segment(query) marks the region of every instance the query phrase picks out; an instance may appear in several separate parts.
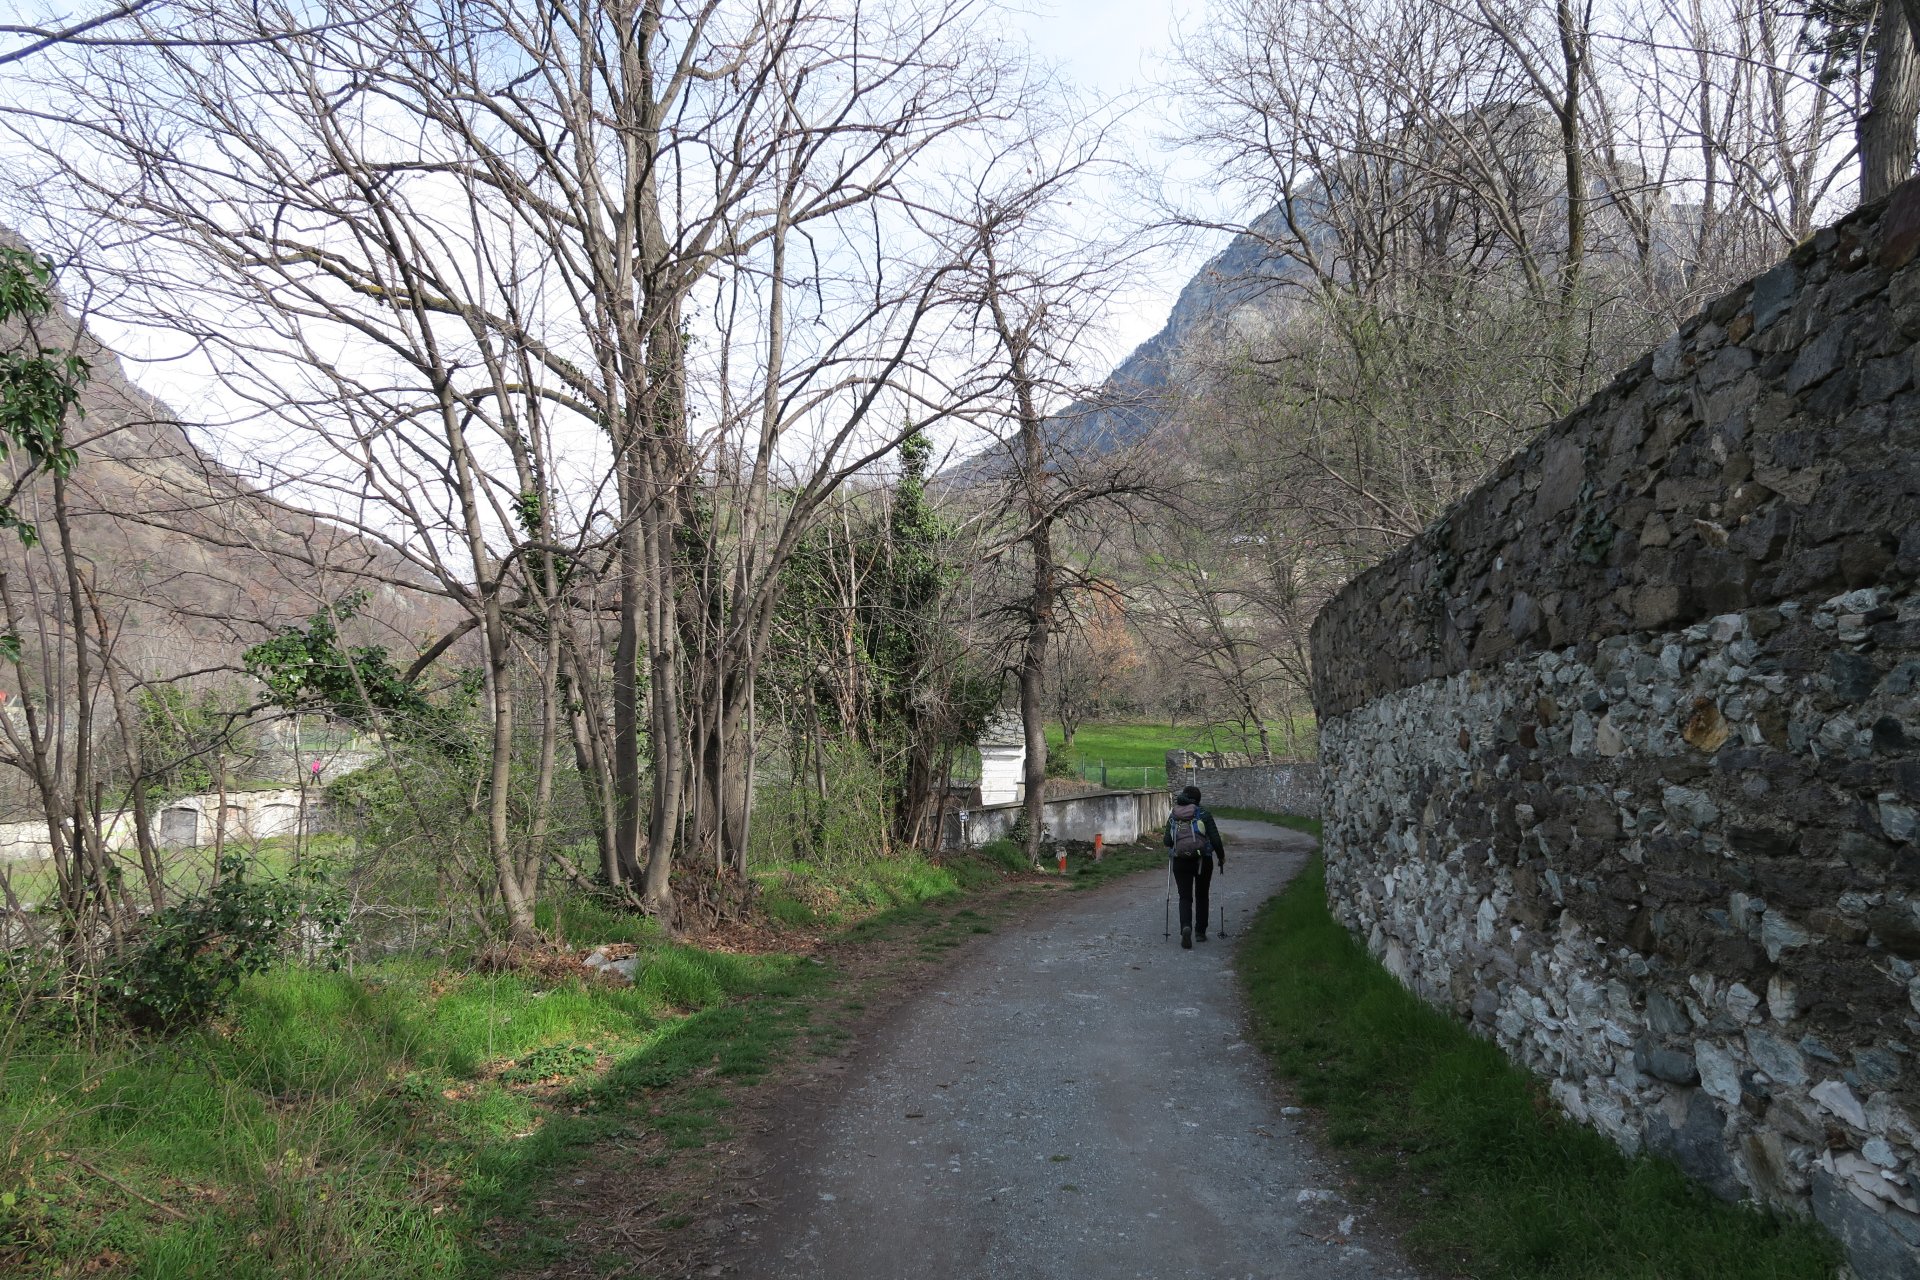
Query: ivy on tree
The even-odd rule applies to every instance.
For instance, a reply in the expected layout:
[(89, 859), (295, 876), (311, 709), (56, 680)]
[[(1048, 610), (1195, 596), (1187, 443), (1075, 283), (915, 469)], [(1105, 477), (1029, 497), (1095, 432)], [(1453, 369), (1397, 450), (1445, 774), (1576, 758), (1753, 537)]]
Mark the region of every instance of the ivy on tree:
[[(23, 336), (0, 356), (0, 459), (18, 452), (26, 457), (28, 473), (40, 469), (62, 477), (72, 472), (77, 453), (64, 441), (63, 424), (68, 413), (74, 410), (88, 374), (88, 363), (78, 355), (40, 344), (31, 322), (51, 312), (51, 262), (19, 249), (0, 248), (0, 325), (20, 324)], [(9, 505), (0, 502), (0, 530), (10, 530), (29, 548), (38, 542), (37, 530)], [(17, 660), (20, 654), (20, 637), (10, 632), (0, 635), (0, 659)]]
[(342, 646), (338, 624), (355, 616), (367, 601), (366, 592), (352, 592), (312, 614), (304, 627), (284, 626), (273, 637), (244, 651), (244, 668), (265, 686), (271, 702), (286, 709), (317, 709), (365, 729), (382, 729), (404, 739), (430, 739), (444, 750), (453, 750), (459, 738), (441, 731), (452, 729), (449, 713), (435, 706), (389, 659), (384, 645)]

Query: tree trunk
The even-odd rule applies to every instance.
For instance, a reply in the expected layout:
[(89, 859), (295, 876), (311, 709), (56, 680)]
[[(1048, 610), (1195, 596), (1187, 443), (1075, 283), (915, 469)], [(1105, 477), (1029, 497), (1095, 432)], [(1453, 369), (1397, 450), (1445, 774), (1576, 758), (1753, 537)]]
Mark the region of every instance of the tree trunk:
[(1031, 862), (1038, 864), (1043, 831), (1047, 752), (1044, 730), (1045, 691), (1044, 680), (1046, 654), (1053, 621), (1055, 582), (1050, 520), (1046, 515), (1043, 489), (1045, 478), (1040, 452), (1040, 422), (1029, 406), (1023, 431), (1028, 437), (1029, 512), (1033, 527), (1028, 539), (1032, 561), (1032, 594), (1028, 604), (1026, 633), (1019, 676), (1020, 707), (1026, 748), (1025, 773), (1026, 854)]
[(643, 906), (670, 928), (672, 907), (671, 874), (674, 849), (682, 817), (685, 783), (685, 749), (679, 644), (680, 626), (672, 565), (674, 528), (655, 459), (650, 457), (649, 491), (654, 497), (641, 514), (646, 554), (647, 633), (650, 685), (648, 701), (653, 757), (648, 857), (641, 877)]
[[(89, 655), (89, 631), (85, 601), (87, 589), (73, 541), (65, 475), (53, 473), (53, 500), (67, 590), (76, 694), (71, 809), (73, 851), (83, 866), (116, 947), (123, 939), (123, 923), (115, 906), (109, 881), (106, 851), (100, 825), (101, 789), (95, 779), (94, 744), (97, 693)], [(108, 660), (104, 651), (98, 657), (103, 664)], [(221, 803), (224, 816), (224, 785)]]
[[(96, 593), (89, 591), (88, 602), (102, 659), (105, 682), (113, 705), (128, 777), (128, 802), (134, 825), (134, 836), (151, 909), (158, 912), (167, 906), (167, 893), (160, 855), (153, 838), (151, 816), (145, 791), (144, 765), (139, 741), (137, 713), (133, 709), (124, 684), (123, 674), (113, 661), (110, 629)], [(296, 837), (295, 866), (299, 860), (299, 843)], [(304, 774), (302, 774), (303, 793), (302, 810), (304, 814)]]
[(565, 664), (562, 677), (569, 690), (569, 717), (578, 775), (587, 809), (594, 815), (602, 878), (611, 889), (626, 883), (619, 856), (619, 820), (615, 791), (598, 713), (593, 709), (585, 674), (586, 664), (569, 622), (570, 638), (565, 650)]
[(644, 839), (641, 824), (645, 783), (641, 767), (642, 701), (639, 652), (646, 627), (642, 610), (649, 588), (638, 448), (630, 439), (623, 446), (628, 452), (619, 467), (623, 525), (618, 540), (619, 609), (611, 685), (614, 735), (612, 768), (615, 858), (620, 881), (637, 883), (642, 876)]
[(754, 756), (751, 725), (755, 685), (751, 655), (736, 655), (730, 678), (726, 680), (719, 713), (719, 732), (714, 755), (716, 767), (712, 788), (718, 839), (718, 865), (722, 871), (741, 876), (746, 872)]
[[(561, 669), (561, 645), (559, 629), (552, 625), (550, 607), (548, 633), (545, 639), (539, 694), (541, 715), (534, 801), (528, 829), (527, 848), (521, 860), (521, 879), (530, 895), (537, 894), (539, 873), (545, 857), (551, 822), (554, 786), (557, 769), (560, 705), (562, 694)], [(546, 598), (551, 602), (556, 594), (550, 589)]]
[(1586, 51), (1586, 34), (1570, 0), (1559, 0), (1556, 13), (1565, 77), (1565, 95), (1558, 108), (1567, 196), (1567, 248), (1561, 279), (1562, 301), (1571, 301), (1578, 288), (1585, 258), (1588, 207), (1581, 122), (1581, 99)]
[(1920, 60), (1905, 4), (1897, 0), (1885, 0), (1875, 30), (1875, 69), (1867, 107), (1856, 127), (1861, 166), (1861, 203), (1881, 199), (1912, 173), (1916, 148), (1916, 119), (1920, 114)]
[(509, 936), (518, 943), (531, 940), (535, 931), (533, 903), (512, 848), (509, 814), (512, 759), (514, 700), (511, 686), (511, 651), (496, 594), (485, 603), (488, 658), (486, 685), (491, 709), (492, 731), (486, 817), (488, 849), (508, 919)]
[[(1038, 865), (1044, 824), (1046, 749), (1044, 733), (1044, 693), (1042, 672), (1038, 664), (1025, 660), (1019, 675), (1020, 706), (1026, 747), (1024, 809), (1027, 826), (1025, 852), (1031, 862)], [(1028, 652), (1033, 648), (1032, 635), (1036, 631), (1044, 632), (1044, 624), (1035, 619), (1029, 623)]]

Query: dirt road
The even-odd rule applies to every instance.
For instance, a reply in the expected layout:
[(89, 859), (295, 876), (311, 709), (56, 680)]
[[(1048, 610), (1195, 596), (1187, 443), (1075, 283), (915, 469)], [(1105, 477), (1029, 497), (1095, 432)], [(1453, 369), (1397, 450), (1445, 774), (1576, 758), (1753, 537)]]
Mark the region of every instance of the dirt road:
[(1256, 906), (1281, 888), (1312, 852), (1308, 838), (1268, 824), (1224, 821), (1229, 872), (1214, 882), (1231, 934), (1184, 951), (1161, 936), (1165, 877), (1149, 874), (1069, 897), (963, 956), (949, 975), (909, 1002), (848, 1065), (843, 1092), (774, 1132), (765, 1210), (742, 1218), (724, 1274), (786, 1280), (1155, 1277), (1290, 1277), (1364, 1280), (1411, 1275), (1334, 1190), (1339, 1180), (1285, 1114), (1257, 1051), (1247, 1040), (1233, 969), (1233, 947)]

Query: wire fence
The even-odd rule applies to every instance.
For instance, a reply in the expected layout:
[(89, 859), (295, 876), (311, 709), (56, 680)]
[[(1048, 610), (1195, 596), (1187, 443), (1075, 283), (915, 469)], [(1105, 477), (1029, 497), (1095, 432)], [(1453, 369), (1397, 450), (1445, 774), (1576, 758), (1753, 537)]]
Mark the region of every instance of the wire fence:
[(1164, 788), (1169, 784), (1165, 765), (1120, 765), (1099, 761), (1080, 764), (1081, 779), (1116, 789), (1141, 789)]

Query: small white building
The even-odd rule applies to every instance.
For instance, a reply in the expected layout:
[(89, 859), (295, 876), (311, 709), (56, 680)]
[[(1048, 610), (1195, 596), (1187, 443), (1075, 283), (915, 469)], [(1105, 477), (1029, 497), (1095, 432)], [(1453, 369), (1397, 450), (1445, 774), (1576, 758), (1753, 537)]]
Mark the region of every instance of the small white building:
[[(308, 812), (307, 830), (312, 831), (312, 812), (319, 800), (318, 793), (304, 797), (298, 787), (268, 791), (229, 791), (222, 814), (219, 794), (211, 793), (181, 798), (158, 810), (156, 840), (161, 848), (197, 847), (213, 843), (216, 824), (222, 826), (221, 838), (259, 840), (299, 834), (303, 825), (301, 817), (303, 802)], [(130, 843), (132, 838), (130, 828), (123, 837)]]
[(979, 739), (981, 805), (986, 806), (1015, 803), (1023, 798), (1026, 749), (1023, 726), (1018, 712), (1003, 713), (988, 724)]

